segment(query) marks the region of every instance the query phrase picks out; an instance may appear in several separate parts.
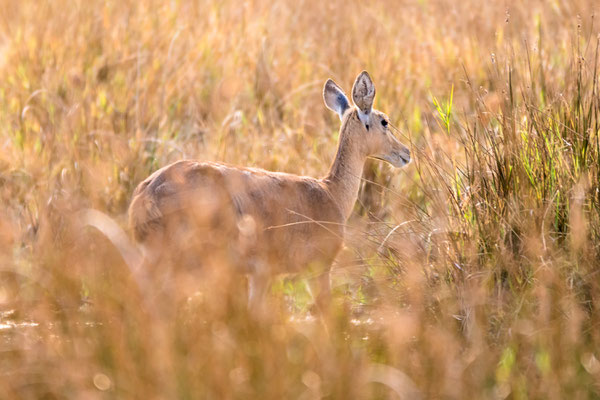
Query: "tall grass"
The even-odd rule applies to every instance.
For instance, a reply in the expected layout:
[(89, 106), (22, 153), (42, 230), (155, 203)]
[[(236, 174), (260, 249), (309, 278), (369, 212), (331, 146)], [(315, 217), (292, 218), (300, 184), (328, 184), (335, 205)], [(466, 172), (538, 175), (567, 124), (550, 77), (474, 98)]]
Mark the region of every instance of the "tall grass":
[[(598, 34), (592, 1), (487, 3), (438, 0), (395, 2), (319, 1), (245, 2), (123, 0), (103, 2), (75, 1), (67, 5), (54, 2), (6, 1), (0, 4), (0, 378), (1, 398), (600, 398), (599, 274), (600, 268), (600, 140), (598, 134)], [(410, 145), (416, 161), (402, 172), (368, 161), (358, 203), (347, 227), (348, 237), (332, 273), (334, 305), (324, 318), (311, 318), (311, 299), (301, 277), (280, 277), (269, 295), (270, 314), (258, 317), (247, 312), (244, 284), (227, 271), (226, 261), (213, 254), (208, 274), (171, 276), (166, 264), (160, 285), (140, 278), (135, 247), (119, 234), (134, 187), (154, 170), (180, 158), (201, 158), (316, 176), (324, 174), (333, 157), (339, 121), (323, 107), (321, 85), (330, 76), (347, 89), (362, 68), (370, 71), (377, 87), (376, 107), (390, 115), (397, 135)]]

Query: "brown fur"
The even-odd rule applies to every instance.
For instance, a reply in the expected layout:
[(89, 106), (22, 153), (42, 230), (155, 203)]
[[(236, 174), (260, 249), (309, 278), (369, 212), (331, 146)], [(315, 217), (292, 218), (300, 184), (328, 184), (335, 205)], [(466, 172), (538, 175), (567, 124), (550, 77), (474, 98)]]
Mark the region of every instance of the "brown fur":
[(129, 224), (139, 242), (164, 244), (179, 242), (178, 252), (185, 243), (197, 249), (212, 241), (229, 244), (227, 253), (244, 272), (253, 273), (260, 267), (261, 273), (267, 275), (301, 271), (309, 267), (327, 270), (342, 245), (345, 223), (350, 214), (357, 197), (364, 162), (368, 156), (383, 158), (396, 165), (408, 162), (409, 151), (380, 123), (386, 116), (374, 109), (370, 115), (371, 126), (367, 128), (360, 119), (356, 108), (349, 107), (343, 115), (337, 154), (328, 174), (322, 179), (234, 166), (218, 163), (186, 160), (173, 163), (155, 172), (137, 187), (129, 211)]

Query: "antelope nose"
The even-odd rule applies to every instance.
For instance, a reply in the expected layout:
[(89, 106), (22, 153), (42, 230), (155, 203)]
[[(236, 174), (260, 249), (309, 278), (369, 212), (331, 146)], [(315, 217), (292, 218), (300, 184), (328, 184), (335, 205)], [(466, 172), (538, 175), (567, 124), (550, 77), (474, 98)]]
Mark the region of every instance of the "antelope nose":
[(409, 149), (407, 148), (406, 147), (401, 157), (405, 161), (405, 165), (406, 164), (410, 163), (411, 159), (411, 153)]

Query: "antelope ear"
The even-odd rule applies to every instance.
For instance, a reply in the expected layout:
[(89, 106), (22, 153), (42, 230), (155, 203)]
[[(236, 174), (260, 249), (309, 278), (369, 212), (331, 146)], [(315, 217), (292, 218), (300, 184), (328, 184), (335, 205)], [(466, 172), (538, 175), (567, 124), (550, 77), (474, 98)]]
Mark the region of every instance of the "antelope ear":
[(376, 92), (375, 87), (369, 75), (366, 71), (362, 71), (357, 77), (352, 90), (352, 96), (354, 103), (359, 108), (359, 117), (363, 123), (368, 124), (369, 116), (371, 112), (374, 98)]
[(324, 85), (323, 94), (324, 101), (326, 106), (331, 110), (337, 113), (341, 120), (345, 111), (349, 108), (349, 102), (346, 96), (341, 88), (332, 80), (328, 79)]

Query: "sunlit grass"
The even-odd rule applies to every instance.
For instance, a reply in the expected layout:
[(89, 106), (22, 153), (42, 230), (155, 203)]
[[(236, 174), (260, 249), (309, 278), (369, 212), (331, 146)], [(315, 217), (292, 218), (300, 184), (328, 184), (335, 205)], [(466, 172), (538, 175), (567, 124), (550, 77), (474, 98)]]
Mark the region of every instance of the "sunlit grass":
[[(597, 25), (592, 17), (594, 4), (584, 1), (494, 4), (469, 1), (294, 2), (126, 1), (73, 3), (6, 1), (0, 5), (0, 370), (0, 398), (572, 398), (600, 398), (599, 308), (600, 234), (600, 162)], [(279, 277), (270, 292), (268, 316), (248, 314), (244, 283), (228, 272), (224, 260), (209, 256), (210, 273), (146, 283), (136, 272), (138, 250), (126, 239), (120, 239), (111, 224), (126, 229), (126, 211), (135, 186), (157, 168), (183, 158), (207, 159), (314, 176), (324, 175), (334, 154), (340, 120), (323, 106), (321, 87), (330, 76), (348, 91), (355, 75), (367, 68), (377, 87), (376, 107), (389, 115), (400, 139), (410, 146), (416, 160), (401, 172), (375, 161), (368, 161), (358, 202), (348, 224), (346, 245), (332, 269), (334, 299), (330, 314), (315, 319), (304, 277)], [(94, 224), (84, 217), (90, 208), (104, 213)]]

